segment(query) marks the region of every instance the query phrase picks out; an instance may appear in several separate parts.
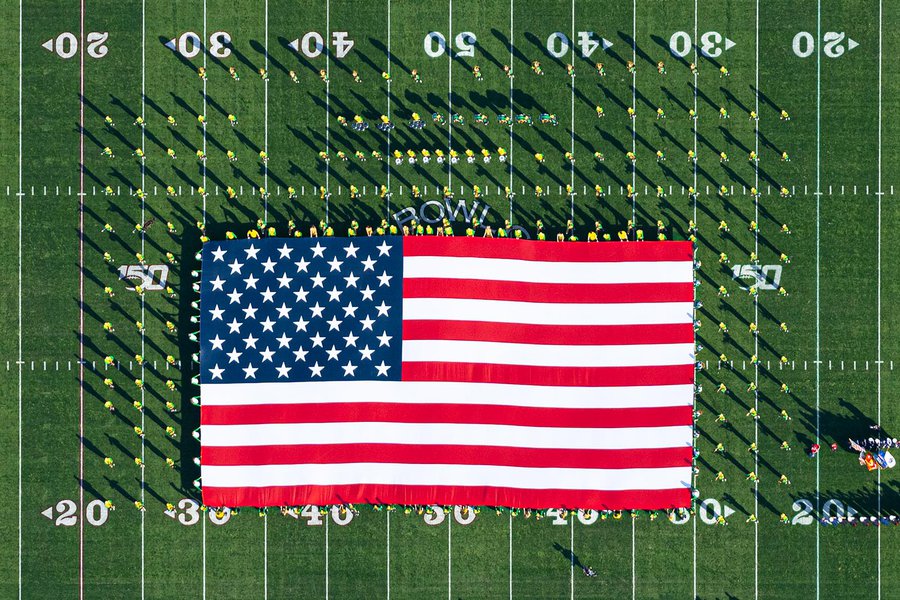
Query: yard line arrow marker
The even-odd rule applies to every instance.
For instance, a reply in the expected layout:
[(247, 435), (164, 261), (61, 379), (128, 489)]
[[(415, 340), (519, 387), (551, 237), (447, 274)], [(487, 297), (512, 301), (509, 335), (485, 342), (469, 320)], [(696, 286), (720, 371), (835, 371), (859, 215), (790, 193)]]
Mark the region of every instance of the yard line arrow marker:
[(53, 520), (53, 507), (51, 506), (41, 512), (41, 514), (49, 519)]
[(610, 41), (605, 38), (602, 38), (601, 44), (604, 51), (611, 47), (614, 43)]
[(859, 45), (859, 43), (852, 39), (848, 38), (848, 50), (852, 50), (853, 49)]
[(166, 515), (173, 519), (176, 517), (176, 513), (174, 509), (170, 510), (165, 510), (164, 513)]
[(53, 37), (42, 44), (42, 47), (46, 49), (51, 52), (55, 51), (54, 50), (54, 41)]
[(290, 42), (289, 41), (288, 47), (295, 51), (295, 52), (299, 52), (299, 42), (300, 42), (299, 38), (298, 38), (294, 40)]
[(736, 44), (733, 40), (726, 38), (725, 40), (725, 44), (724, 48), (726, 51), (735, 46)]
[(735, 510), (724, 504), (723, 505), (723, 510), (724, 514), (723, 516), (727, 519), (730, 515), (734, 514)]
[(174, 51), (176, 50), (176, 38), (174, 38), (164, 43), (165, 46), (170, 49)]

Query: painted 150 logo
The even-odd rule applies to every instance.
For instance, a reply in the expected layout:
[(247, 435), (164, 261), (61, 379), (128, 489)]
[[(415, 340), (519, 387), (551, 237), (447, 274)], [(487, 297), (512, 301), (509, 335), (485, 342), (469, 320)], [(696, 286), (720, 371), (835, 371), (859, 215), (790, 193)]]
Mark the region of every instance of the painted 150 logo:
[[(168, 265), (162, 264), (155, 264), (153, 265), (123, 265), (119, 267), (119, 278), (128, 281), (133, 281), (142, 286), (143, 291), (160, 291), (165, 288), (169, 270)], [(134, 290), (134, 286), (130, 286), (125, 289)]]
[[(759, 290), (777, 290), (780, 285), (780, 281), (782, 273), (782, 264), (763, 265), (745, 264), (743, 265), (735, 265), (733, 268), (733, 275), (734, 279), (740, 281), (745, 289), (754, 286)], [(743, 282), (750, 282), (744, 285)]]

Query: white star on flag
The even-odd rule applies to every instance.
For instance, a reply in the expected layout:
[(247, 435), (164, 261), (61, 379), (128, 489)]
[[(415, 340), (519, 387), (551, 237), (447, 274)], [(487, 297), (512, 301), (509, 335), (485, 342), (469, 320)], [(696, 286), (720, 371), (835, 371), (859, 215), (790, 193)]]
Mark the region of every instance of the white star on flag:
[(274, 261), (270, 257), (262, 264), (264, 267), (264, 272), (274, 272), (274, 268), (278, 263)]
[(214, 257), (214, 261), (220, 261), (224, 262), (224, 256), (226, 255), (227, 251), (219, 247), (211, 252)]
[(235, 290), (227, 295), (230, 299), (229, 304), (240, 303), (240, 300), (244, 293), (238, 292), (235, 288)]
[(259, 251), (255, 246), (251, 244), (249, 247), (244, 250), (245, 251), (247, 255), (247, 259), (253, 258), (256, 259)]
[(287, 366), (283, 361), (281, 366), (275, 368), (278, 372), (278, 378), (283, 377), (287, 378), (290, 371), (292, 367)]
[(277, 249), (280, 255), (280, 258), (290, 258), (291, 252), (294, 250), (285, 243), (283, 246)]
[(319, 257), (324, 258), (324, 250), (327, 249), (323, 246), (318, 241), (316, 245), (312, 249), (314, 257)]
[(242, 369), (244, 372), (246, 377), (255, 379), (255, 374), (257, 370), (258, 372), (258, 368), (253, 367), (251, 362), (247, 367), (246, 367)]
[(214, 367), (209, 369), (212, 379), (222, 379), (222, 373), (226, 370), (219, 367), (217, 363)]
[(217, 275), (215, 279), (211, 281), (213, 291), (220, 290), (224, 291), (223, 286), (226, 281)]

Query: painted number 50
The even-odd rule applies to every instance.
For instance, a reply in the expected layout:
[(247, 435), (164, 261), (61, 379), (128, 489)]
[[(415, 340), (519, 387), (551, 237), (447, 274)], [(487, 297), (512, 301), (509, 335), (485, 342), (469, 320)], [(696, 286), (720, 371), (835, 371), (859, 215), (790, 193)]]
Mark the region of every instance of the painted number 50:
[[(426, 35), (423, 42), (425, 52), (430, 57), (435, 58), (440, 56), (447, 51), (447, 44), (445, 36), (441, 32), (433, 31)], [(474, 49), (477, 38), (473, 32), (463, 31), (456, 36), (454, 41), (457, 49), (456, 56), (461, 57), (470, 57), (474, 56)]]

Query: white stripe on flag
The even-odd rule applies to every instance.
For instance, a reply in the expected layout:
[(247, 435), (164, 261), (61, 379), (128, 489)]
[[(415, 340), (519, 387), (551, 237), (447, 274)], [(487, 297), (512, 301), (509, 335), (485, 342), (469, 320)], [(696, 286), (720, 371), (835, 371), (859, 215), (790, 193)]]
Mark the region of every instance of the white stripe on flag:
[[(649, 386), (609, 387), (582, 387), (568, 386), (556, 387), (503, 384), (458, 382), (344, 381), (320, 382), (283, 382), (216, 384), (204, 384), (201, 389), (201, 403), (205, 406), (221, 405), (226, 406), (273, 404), (357, 403), (361, 401), (379, 403), (494, 405), (525, 407), (578, 408), (649, 408), (693, 405), (693, 386), (688, 384)], [(205, 426), (203, 442), (207, 442)]]
[(672, 448), (691, 446), (691, 426), (674, 426), (638, 428), (566, 428), (476, 424), (436, 423), (354, 422), (334, 422), (330, 423), (287, 423), (244, 425), (204, 425), (202, 429), (202, 442), (205, 447), (213, 447), (312, 444), (344, 444), (377, 443), (394, 444), (507, 446), (512, 447), (584, 449)]
[(585, 284), (608, 283), (681, 283), (693, 281), (693, 265), (688, 261), (628, 262), (550, 262), (487, 258), (422, 256), (408, 256), (403, 259), (403, 278), (441, 278), (531, 282), (538, 283), (580, 283)]
[(585, 367), (618, 367), (683, 365), (693, 363), (694, 344), (603, 345), (597, 346), (583, 345), (571, 346), (519, 344), (514, 343), (448, 340), (405, 340), (402, 345), (402, 361), (407, 362), (474, 362), (476, 356), (478, 363), (536, 366)]
[(690, 467), (614, 469), (536, 468), (481, 465), (382, 463), (343, 463), (339, 464), (312, 464), (225, 466), (203, 465), (203, 482), (206, 487), (256, 487), (279, 486), (368, 484), (396, 485), (487, 486), (532, 489), (585, 489), (602, 491), (685, 488), (692, 477)]
[(403, 298), (403, 320), (449, 320), (552, 325), (640, 325), (692, 323), (693, 307), (691, 302), (600, 304), (541, 303), (487, 300), (428, 298)]

